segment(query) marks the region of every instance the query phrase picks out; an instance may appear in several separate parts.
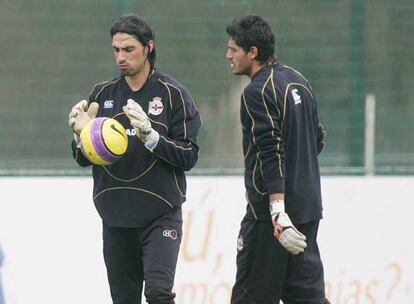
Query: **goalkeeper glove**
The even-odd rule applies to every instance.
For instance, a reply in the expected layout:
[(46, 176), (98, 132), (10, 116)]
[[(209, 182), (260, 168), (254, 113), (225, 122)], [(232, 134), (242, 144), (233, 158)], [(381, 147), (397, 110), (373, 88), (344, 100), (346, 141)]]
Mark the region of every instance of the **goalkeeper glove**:
[(151, 151), (153, 151), (157, 145), (159, 140), (159, 133), (151, 127), (151, 123), (148, 117), (144, 111), (141, 106), (132, 99), (128, 99), (127, 104), (123, 107), (123, 111), (129, 119), (132, 127), (135, 129), (137, 137), (144, 143), (145, 147)]
[(326, 131), (324, 127), (321, 123), (318, 123), (317, 134), (317, 148), (318, 154), (322, 152), (323, 152), (325, 145), (325, 140), (327, 132)]
[(69, 126), (73, 129), (74, 133), (79, 136), (82, 129), (89, 121), (96, 117), (99, 109), (99, 103), (93, 102), (88, 106), (88, 100), (83, 100), (79, 102), (74, 106), (73, 106), (69, 114), (69, 118), (68, 122)]
[(285, 213), (285, 206), (283, 200), (278, 200), (270, 202), (270, 212), (274, 229), (274, 236), (278, 239), (282, 246), (286, 248), (289, 252), (295, 255), (303, 252), (306, 247), (306, 236), (301, 233), (295, 228), (290, 219), (287, 213)]

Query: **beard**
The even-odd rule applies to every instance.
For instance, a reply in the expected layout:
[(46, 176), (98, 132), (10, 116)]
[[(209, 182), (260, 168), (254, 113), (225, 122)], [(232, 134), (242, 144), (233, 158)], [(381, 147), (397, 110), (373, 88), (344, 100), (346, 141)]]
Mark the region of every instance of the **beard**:
[(125, 77), (125, 76), (128, 77), (134, 76), (137, 72), (130, 69), (126, 69), (124, 70), (120, 70), (121, 75)]

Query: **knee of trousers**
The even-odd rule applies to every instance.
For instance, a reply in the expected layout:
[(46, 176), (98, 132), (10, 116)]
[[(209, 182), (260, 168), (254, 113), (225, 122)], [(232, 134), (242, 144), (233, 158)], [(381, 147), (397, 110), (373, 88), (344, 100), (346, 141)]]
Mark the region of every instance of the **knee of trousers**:
[(141, 303), (141, 295), (142, 289), (140, 290), (137, 286), (132, 284), (130, 285), (119, 285), (111, 284), (110, 287), (111, 297), (113, 301), (114, 304), (140, 303)]
[(146, 289), (145, 293), (146, 301), (150, 304), (174, 304), (175, 292), (174, 294), (171, 290), (155, 289)]
[(151, 304), (170, 304), (174, 303), (175, 293), (172, 292), (173, 287), (174, 283), (174, 272), (164, 267), (159, 267), (155, 268), (151, 268), (146, 270), (145, 275), (145, 288), (144, 292), (147, 302)]

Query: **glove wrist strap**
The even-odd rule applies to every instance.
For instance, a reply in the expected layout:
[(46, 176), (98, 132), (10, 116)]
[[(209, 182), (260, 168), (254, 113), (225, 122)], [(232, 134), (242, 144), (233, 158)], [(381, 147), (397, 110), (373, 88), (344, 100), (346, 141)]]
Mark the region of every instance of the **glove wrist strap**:
[(159, 133), (153, 129), (152, 128), (147, 136), (146, 135), (145, 142), (145, 147), (152, 152), (154, 150), (158, 143), (159, 139)]
[(285, 213), (285, 207), (284, 200), (273, 200), (275, 201), (271, 201), (269, 205), (270, 213), (272, 217), (273, 218), (276, 214), (281, 213)]
[(75, 143), (77, 148), (80, 148), (81, 146), (80, 136), (78, 134), (74, 133), (73, 134), (73, 139)]

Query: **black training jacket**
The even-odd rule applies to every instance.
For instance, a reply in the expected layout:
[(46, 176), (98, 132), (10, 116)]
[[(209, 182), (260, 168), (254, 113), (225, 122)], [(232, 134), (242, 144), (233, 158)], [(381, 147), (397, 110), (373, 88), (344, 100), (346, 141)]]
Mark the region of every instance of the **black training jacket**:
[[(133, 92), (123, 77), (95, 85), (89, 97), (89, 103), (95, 101), (100, 105), (97, 117), (111, 117), (119, 121), (126, 129), (129, 141), (128, 148), (124, 156), (114, 164), (107, 166), (101, 166), (93, 165), (93, 178), (94, 182), (93, 199), (97, 210), (105, 224), (114, 227), (144, 227), (156, 218), (179, 206), (185, 201), (186, 187), (185, 171), (189, 170), (195, 165), (198, 158), (199, 148), (197, 144), (197, 138), (201, 122), (200, 116), (192, 97), (187, 89), (173, 78), (157, 71), (153, 71), (144, 85), (140, 90)], [(153, 152), (149, 151), (137, 137), (134, 130), (122, 109), (130, 97), (139, 103), (150, 119), (152, 127), (161, 135), (159, 141)], [(81, 150), (77, 147), (75, 141), (72, 141), (73, 157), (80, 166), (92, 165), (83, 155)]]
[(297, 71), (279, 63), (273, 63), (265, 66), (252, 77), (251, 82), (245, 89), (241, 97), (241, 116), (245, 170), (244, 176), (248, 203), (246, 218), (265, 220), (270, 220), (269, 211), (269, 194), (276, 193), (285, 193), (285, 203), (286, 211), (294, 223), (303, 223), (322, 218), (322, 209), (318, 155), (323, 149), (325, 133), (322, 126), (319, 122), (316, 101), (311, 87), (306, 79)]

